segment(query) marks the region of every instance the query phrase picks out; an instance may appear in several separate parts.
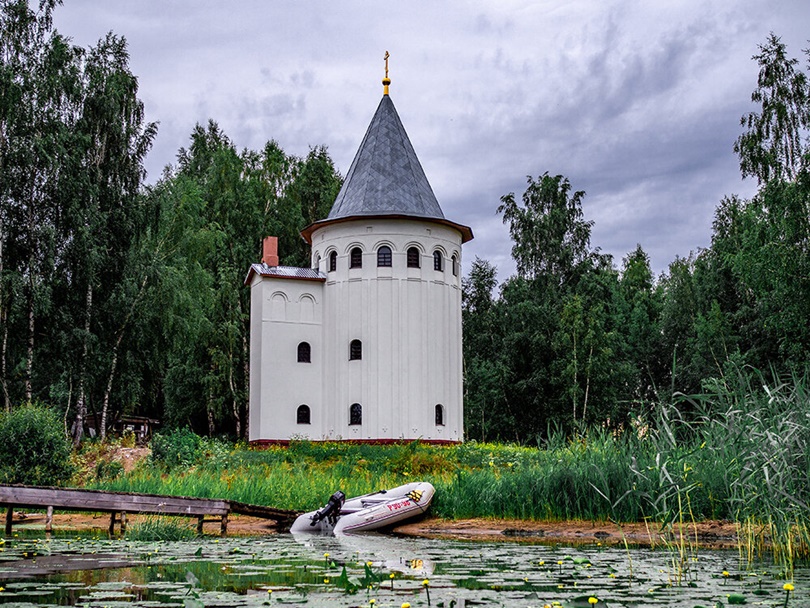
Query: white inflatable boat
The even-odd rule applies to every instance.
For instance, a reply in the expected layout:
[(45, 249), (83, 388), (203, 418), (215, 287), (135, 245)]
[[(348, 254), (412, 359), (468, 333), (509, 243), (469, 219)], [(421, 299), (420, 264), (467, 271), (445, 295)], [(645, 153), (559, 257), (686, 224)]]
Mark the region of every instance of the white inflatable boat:
[(291, 528), (291, 533), (333, 533), (337, 535), (360, 531), (376, 530), (421, 515), (428, 509), (435, 491), (434, 487), (428, 482), (415, 482), (346, 500), (343, 492), (336, 492), (322, 509), (303, 514), (298, 517)]

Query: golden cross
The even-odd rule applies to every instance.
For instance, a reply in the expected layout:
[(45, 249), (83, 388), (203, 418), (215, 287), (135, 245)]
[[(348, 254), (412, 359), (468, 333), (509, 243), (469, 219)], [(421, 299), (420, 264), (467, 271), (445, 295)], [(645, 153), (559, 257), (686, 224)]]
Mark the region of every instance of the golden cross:
[(390, 56), (389, 52), (387, 51), (386, 51), (384, 56), (385, 64), (385, 77), (387, 80), (388, 76), (388, 60)]

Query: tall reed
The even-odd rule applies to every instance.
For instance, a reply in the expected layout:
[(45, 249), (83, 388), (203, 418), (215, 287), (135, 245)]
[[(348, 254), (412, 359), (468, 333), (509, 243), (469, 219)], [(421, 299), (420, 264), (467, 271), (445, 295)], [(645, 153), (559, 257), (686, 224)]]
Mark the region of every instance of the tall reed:
[(583, 430), (574, 438), (552, 432), (544, 449), (505, 444), (480, 444), (473, 441), (457, 446), (430, 446), (414, 442), (390, 446), (294, 441), (289, 447), (254, 450), (244, 445), (209, 447), (199, 441), (201, 453), (184, 466), (167, 470), (158, 463), (115, 478), (95, 480), (94, 487), (118, 490), (222, 498), (295, 510), (318, 509), (334, 490), (341, 489), (350, 497), (421, 478), (435, 484), (434, 514), (449, 518), (486, 517), (555, 520), (578, 519), (621, 522), (648, 521), (650, 525), (673, 531), (681, 544), (676, 548), (682, 562), (688, 558), (691, 522), (707, 519), (727, 519), (738, 523), (744, 554), (753, 557), (767, 546), (788, 570), (795, 559), (810, 557), (810, 399), (806, 375), (782, 381), (745, 368), (721, 380), (708, 383), (704, 394), (693, 396), (676, 395), (672, 402), (660, 404), (653, 417), (618, 435), (597, 427)]

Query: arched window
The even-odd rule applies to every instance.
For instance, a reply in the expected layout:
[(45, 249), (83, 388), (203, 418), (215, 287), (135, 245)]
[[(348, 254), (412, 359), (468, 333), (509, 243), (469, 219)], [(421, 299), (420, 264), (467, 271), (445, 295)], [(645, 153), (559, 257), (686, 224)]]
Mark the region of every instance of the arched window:
[(310, 409), (308, 405), (302, 404), (297, 409), (296, 417), (297, 421), (297, 424), (310, 424)]
[(315, 258), (313, 267), (315, 270), (319, 270), (321, 258), (318, 254)]
[(437, 250), (433, 254), (434, 266), (434, 270), (439, 271), (443, 271), (443, 258), (441, 252)]
[(420, 261), (421, 257), (419, 249), (416, 247), (410, 247), (407, 251), (407, 267), (412, 268), (420, 268)]
[(356, 339), (351, 341), (350, 346), (350, 353), (349, 360), (362, 360), (362, 342)]
[(356, 247), (351, 250), (350, 255), (350, 268), (362, 268), (362, 250), (358, 247)]
[(362, 407), (359, 403), (355, 403), (350, 406), (350, 418), (349, 425), (362, 425)]
[(453, 255), (451, 259), (452, 265), (452, 273), (454, 276), (458, 276), (458, 259), (456, 255)]
[(297, 348), (297, 361), (304, 363), (311, 363), (311, 348), (309, 342), (300, 342)]
[(390, 247), (383, 245), (377, 251), (377, 267), (392, 267), (392, 251)]
[(435, 426), (444, 426), (444, 407), (440, 404), (435, 405)]
[(332, 272), (336, 271), (337, 265), (337, 252), (333, 251), (329, 254), (329, 261), (328, 272)]

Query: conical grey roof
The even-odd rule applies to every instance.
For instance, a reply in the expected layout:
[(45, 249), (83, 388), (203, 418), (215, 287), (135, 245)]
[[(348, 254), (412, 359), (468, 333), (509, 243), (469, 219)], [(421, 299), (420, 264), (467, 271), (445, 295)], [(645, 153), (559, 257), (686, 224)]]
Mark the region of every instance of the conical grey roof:
[(443, 213), (421, 166), (389, 95), (384, 95), (363, 139), (329, 215), (326, 221), (358, 216), (369, 216), (392, 215), (444, 219)]

